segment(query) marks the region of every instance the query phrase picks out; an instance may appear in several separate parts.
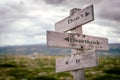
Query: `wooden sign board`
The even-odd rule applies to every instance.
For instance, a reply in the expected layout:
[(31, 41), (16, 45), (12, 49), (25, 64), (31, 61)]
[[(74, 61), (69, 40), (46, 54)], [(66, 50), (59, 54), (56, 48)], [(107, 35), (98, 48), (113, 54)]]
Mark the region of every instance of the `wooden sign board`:
[(56, 59), (56, 71), (57, 73), (60, 72), (68, 71), (81, 69), (86, 68), (94, 67), (98, 65), (98, 57), (96, 53), (95, 54), (95, 50), (90, 50), (90, 51), (75, 55), (70, 57), (71, 56), (63, 57), (65, 58), (60, 58)]
[(47, 45), (50, 47), (66, 48), (79, 49), (84, 49), (82, 48), (86, 49), (90, 49), (101, 50), (109, 50), (108, 41), (108, 39), (104, 38), (91, 36), (87, 35), (85, 35), (74, 33), (62, 33), (50, 31), (47, 31)]
[(74, 15), (69, 16), (64, 19), (60, 21), (55, 24), (55, 31), (59, 32), (63, 32), (67, 31), (76, 27), (84, 24), (94, 20), (93, 9), (93, 5), (89, 6), (86, 8), (76, 12), (75, 14), (74, 12)]

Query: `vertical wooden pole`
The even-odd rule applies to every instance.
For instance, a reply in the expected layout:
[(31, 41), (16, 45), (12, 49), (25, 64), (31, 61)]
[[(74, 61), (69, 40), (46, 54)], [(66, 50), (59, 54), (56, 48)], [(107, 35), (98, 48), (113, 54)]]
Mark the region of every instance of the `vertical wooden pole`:
[[(73, 71), (72, 72), (74, 80), (84, 80), (84, 69), (82, 69)], [(78, 26), (70, 31), (72, 32), (70, 33), (76, 33), (83, 34), (82, 30), (82, 26)], [(75, 15), (73, 14), (80, 10), (82, 9), (75, 8), (70, 11), (70, 15)], [(76, 54), (78, 51), (77, 49), (73, 49), (71, 50), (72, 54)], [(79, 51), (79, 52), (80, 52), (81, 51)]]
[(77, 70), (73, 71), (73, 76), (74, 80), (84, 80), (84, 69), (79, 69), (81, 70)]
[[(84, 80), (84, 74), (85, 76), (84, 71), (84, 69), (82, 69), (73, 71), (72, 72), (74, 80)], [(82, 26), (80, 26), (76, 28), (72, 30), (71, 29), (71, 33), (77, 33), (82, 34)], [(72, 54), (76, 54), (78, 51), (77, 49), (73, 49), (71, 50)], [(82, 49), (81, 53), (83, 51)], [(79, 52), (80, 52), (81, 51), (79, 51)]]

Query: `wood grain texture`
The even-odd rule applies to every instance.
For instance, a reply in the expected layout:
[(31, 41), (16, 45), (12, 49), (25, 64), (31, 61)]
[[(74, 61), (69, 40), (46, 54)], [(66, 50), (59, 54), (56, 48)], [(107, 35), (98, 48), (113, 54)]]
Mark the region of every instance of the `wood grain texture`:
[(87, 49), (94, 49), (95, 47), (95, 50), (108, 50), (109, 48), (108, 43), (108, 39), (105, 38), (92, 36), (79, 34), (75, 33), (62, 33), (50, 31), (47, 31), (47, 45), (51, 47), (65, 48), (80, 49), (84, 49), (82, 48)]
[(93, 10), (93, 5), (89, 6), (83, 9), (78, 11), (72, 15), (67, 17), (60, 21), (55, 24), (55, 31), (60, 32), (64, 32), (79, 26), (94, 20), (94, 16), (93, 13), (94, 15)]
[(62, 58), (58, 58), (56, 61), (56, 72), (61, 72), (75, 70), (86, 68), (94, 67), (98, 65), (98, 57), (96, 53), (95, 55), (95, 50), (90, 50), (88, 51), (84, 51), (84, 53), (77, 54), (75, 55), (69, 56)]
[(76, 80), (85, 80), (85, 73), (84, 69), (79, 69), (81, 70), (75, 70), (72, 72), (73, 76), (73, 79)]

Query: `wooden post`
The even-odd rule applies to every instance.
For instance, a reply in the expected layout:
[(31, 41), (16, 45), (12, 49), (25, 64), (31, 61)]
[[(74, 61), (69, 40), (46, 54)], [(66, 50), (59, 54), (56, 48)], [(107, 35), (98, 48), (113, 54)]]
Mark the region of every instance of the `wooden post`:
[[(84, 69), (82, 69), (78, 70), (72, 71), (73, 77), (74, 80), (84, 80)], [(83, 34), (82, 30), (82, 26), (79, 26), (71, 30), (71, 33), (76, 33)], [(81, 9), (75, 8), (70, 11), (70, 15), (72, 15), (76, 12), (80, 10)], [(76, 54), (78, 50), (77, 49), (73, 49), (71, 50), (72, 54)], [(83, 50), (82, 49), (82, 51), (83, 51)]]
[[(84, 71), (84, 69), (82, 69), (73, 71), (72, 72), (74, 80), (84, 80), (84, 74), (85, 76)], [(76, 28), (72, 30), (71, 29), (71, 33), (78, 33), (82, 34), (82, 26), (80, 26)], [(76, 54), (78, 51), (77, 49), (73, 49), (71, 50), (72, 54)], [(81, 50), (81, 51), (78, 52), (81, 52), (85, 50)]]
[(74, 80), (84, 80), (84, 69), (82, 69), (78, 70), (73, 71), (73, 74), (72, 72)]

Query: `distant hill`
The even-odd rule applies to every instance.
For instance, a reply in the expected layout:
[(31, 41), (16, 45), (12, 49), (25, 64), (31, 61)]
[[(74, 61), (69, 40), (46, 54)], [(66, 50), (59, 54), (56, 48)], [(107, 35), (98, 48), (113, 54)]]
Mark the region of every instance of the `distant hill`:
[[(71, 51), (70, 49), (56, 48), (52, 48), (48, 47), (45, 45), (25, 45), (21, 46), (12, 46), (0, 47), (0, 54), (30, 54), (37, 53), (47, 55), (70, 55)], [(120, 55), (120, 44), (116, 43), (117, 44), (110, 44), (109, 47), (110, 45), (110, 50), (108, 51), (98, 51), (96, 52), (100, 55)]]
[(12, 46), (0, 47), (0, 54), (29, 54), (38, 53), (46, 55), (68, 55), (69, 52), (70, 54), (70, 49), (56, 48), (47, 47), (46, 45), (25, 45), (21, 46)]
[(110, 47), (109, 51), (97, 51), (98, 54), (103, 55), (115, 55), (115, 56), (119, 55), (120, 57), (120, 43), (115, 43), (113, 44), (109, 44), (109, 49)]

